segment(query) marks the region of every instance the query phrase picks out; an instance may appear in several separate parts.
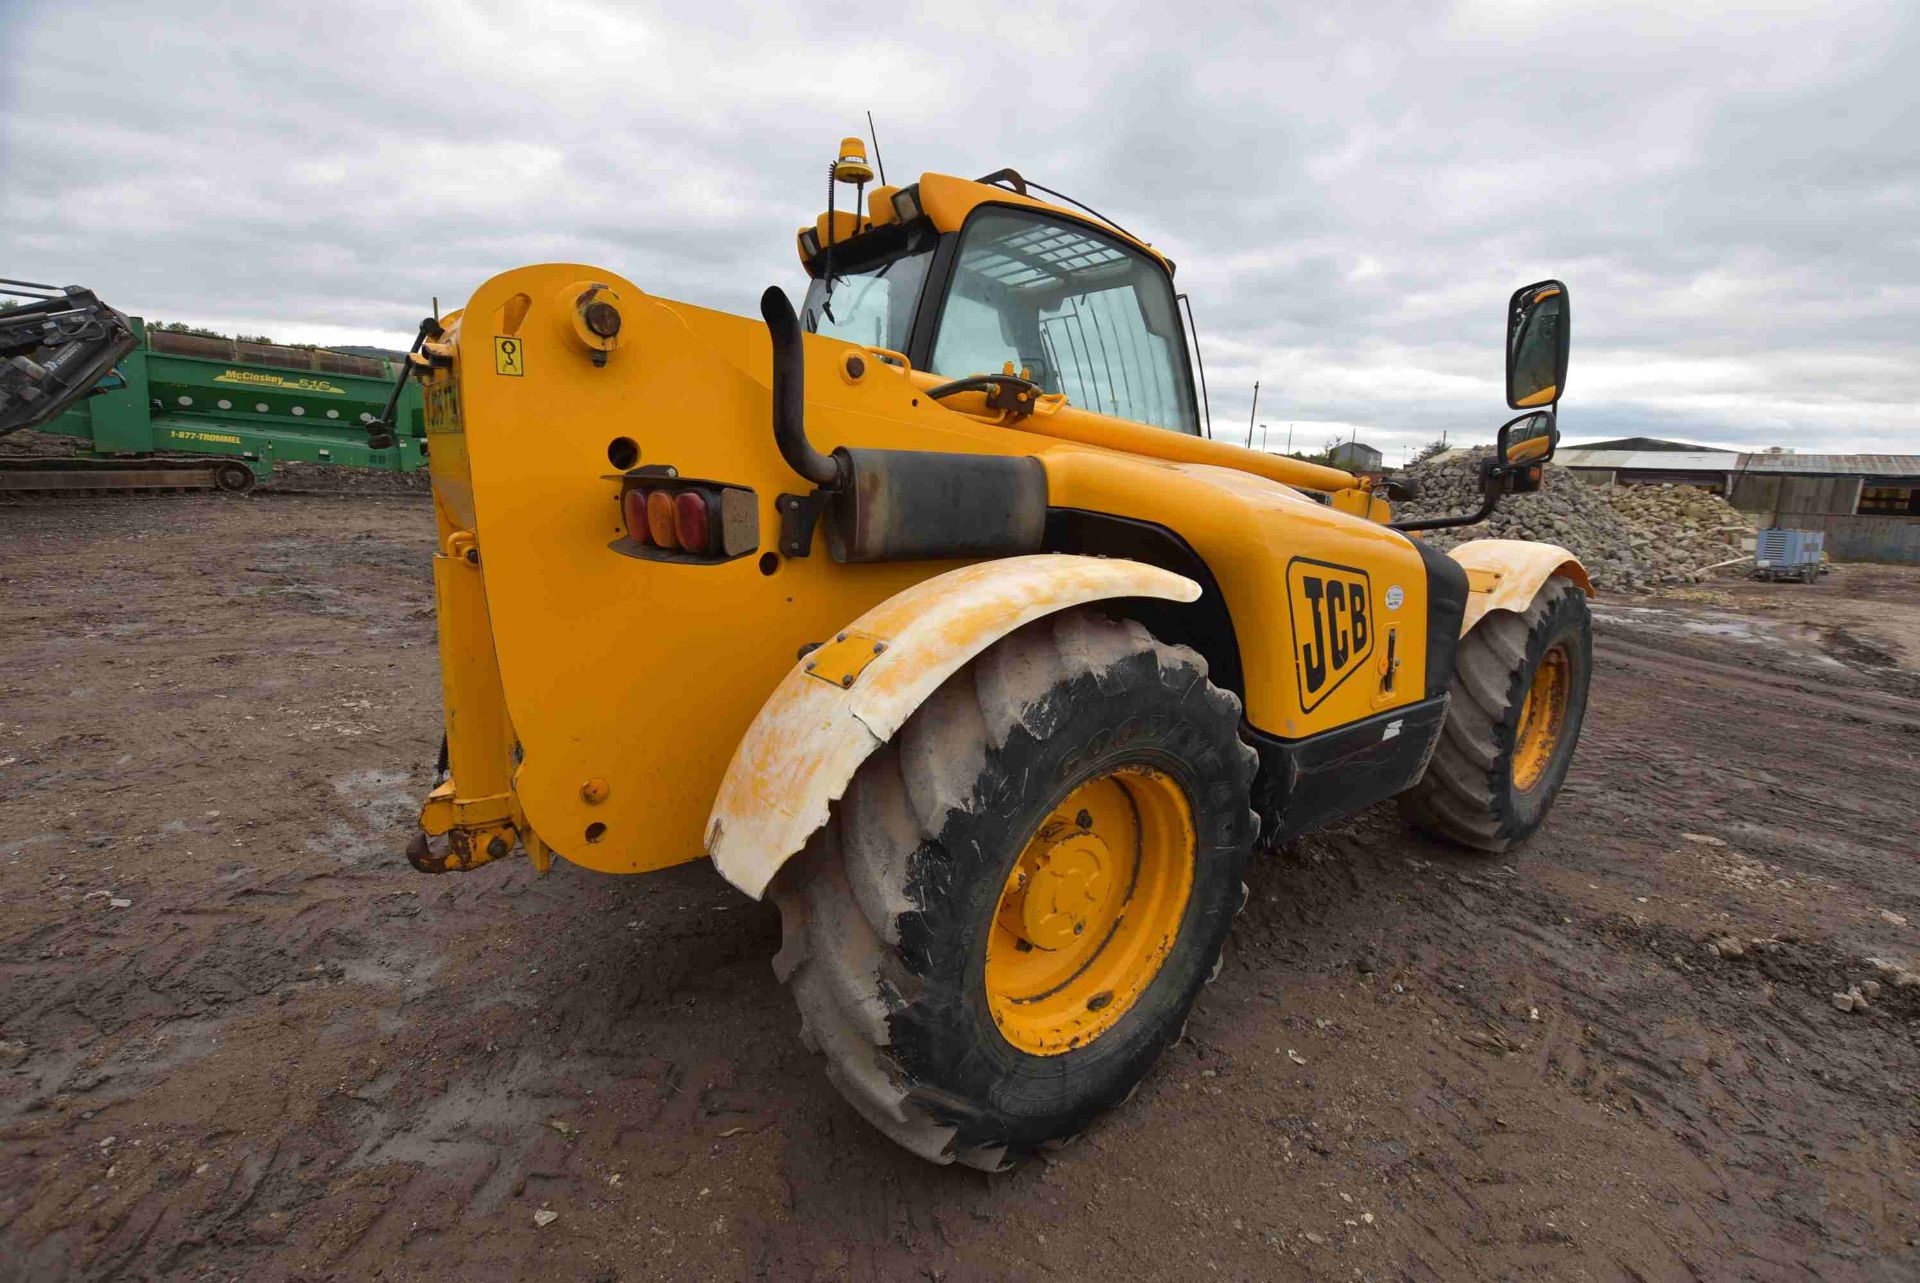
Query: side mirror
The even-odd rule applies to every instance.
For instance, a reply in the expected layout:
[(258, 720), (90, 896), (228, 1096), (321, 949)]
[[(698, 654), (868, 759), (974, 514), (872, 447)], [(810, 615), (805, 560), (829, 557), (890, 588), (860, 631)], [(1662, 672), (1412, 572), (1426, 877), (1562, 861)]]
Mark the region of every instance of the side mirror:
[(1550, 409), (1527, 412), (1511, 420), (1500, 428), (1497, 439), (1498, 468), (1491, 470), (1490, 481), (1497, 481), (1499, 490), (1505, 493), (1531, 493), (1541, 489), (1544, 464), (1552, 457), (1559, 439), (1555, 413)]
[(1555, 405), (1562, 396), (1568, 366), (1570, 337), (1569, 295), (1563, 282), (1548, 280), (1515, 291), (1507, 308), (1506, 375), (1508, 401), (1511, 408), (1524, 409)]
[(1483, 503), (1477, 512), (1392, 522), (1390, 528), (1405, 532), (1453, 528), (1480, 523), (1493, 513), (1501, 495), (1535, 493), (1544, 485), (1544, 466), (1553, 455), (1559, 440), (1555, 409), (1564, 389), (1568, 360), (1570, 331), (1568, 292), (1563, 282), (1548, 279), (1515, 291), (1508, 304), (1506, 350), (1507, 393), (1510, 407), (1526, 411), (1500, 427), (1495, 453), (1480, 459), (1479, 474)]

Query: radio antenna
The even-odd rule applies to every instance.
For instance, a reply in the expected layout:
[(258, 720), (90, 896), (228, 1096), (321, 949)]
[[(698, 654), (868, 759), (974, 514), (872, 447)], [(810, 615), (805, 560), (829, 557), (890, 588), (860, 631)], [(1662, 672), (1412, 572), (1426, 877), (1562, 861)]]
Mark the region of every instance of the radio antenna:
[(885, 186), (886, 180), (884, 166), (877, 140), (877, 132), (874, 125), (872, 113), (869, 109), (866, 113), (869, 124), (870, 138), (873, 143), (874, 159), (879, 172), (880, 184)]

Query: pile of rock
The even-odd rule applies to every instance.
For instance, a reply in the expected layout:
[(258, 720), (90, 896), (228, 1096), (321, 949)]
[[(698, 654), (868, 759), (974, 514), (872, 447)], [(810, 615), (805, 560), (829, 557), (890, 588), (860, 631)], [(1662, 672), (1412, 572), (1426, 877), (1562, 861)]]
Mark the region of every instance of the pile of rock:
[(1840, 1011), (1868, 1011), (1880, 999), (1884, 988), (1899, 990), (1920, 990), (1920, 972), (1915, 972), (1894, 961), (1877, 958), (1866, 958), (1866, 962), (1879, 974), (1879, 980), (1868, 980), (1852, 985), (1844, 992), (1836, 992), (1831, 995), (1832, 1004)]
[[(1718, 496), (1690, 486), (1595, 486), (1568, 470), (1548, 465), (1544, 488), (1536, 494), (1504, 497), (1493, 517), (1478, 525), (1426, 533), (1425, 539), (1439, 549), (1477, 538), (1528, 539), (1560, 544), (1580, 558), (1598, 587), (1612, 591), (1650, 591), (1659, 586), (1697, 582), (1707, 577), (1705, 567), (1740, 556), (1742, 536), (1752, 532), (1754, 522)], [(1457, 451), (1406, 470), (1422, 487), (1419, 499), (1395, 506), (1395, 518), (1425, 517), (1470, 512), (1480, 506), (1479, 463), (1489, 450)]]
[(1616, 485), (1603, 490), (1609, 503), (1642, 538), (1664, 538), (1682, 560), (1692, 560), (1696, 569), (1743, 555), (1743, 541), (1755, 532), (1756, 518), (1733, 507), (1722, 496), (1690, 485)]

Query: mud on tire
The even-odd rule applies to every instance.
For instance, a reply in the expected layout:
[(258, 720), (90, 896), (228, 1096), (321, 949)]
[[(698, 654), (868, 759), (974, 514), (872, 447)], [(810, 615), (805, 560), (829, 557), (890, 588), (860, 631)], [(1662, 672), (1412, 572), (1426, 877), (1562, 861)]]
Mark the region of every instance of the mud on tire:
[[(1540, 588), (1524, 614), (1496, 610), (1485, 616), (1459, 644), (1443, 732), (1424, 777), (1399, 799), (1403, 816), (1424, 830), (1467, 847), (1498, 853), (1525, 841), (1545, 819), (1564, 780), (1580, 735), (1591, 672), (1591, 622), (1584, 593), (1569, 580), (1556, 574)], [(1565, 694), (1549, 751), (1516, 775), (1517, 739), (1529, 695), (1540, 675), (1543, 663), (1564, 665)]]
[[(1208, 682), (1204, 660), (1193, 650), (1156, 641), (1141, 625), (1074, 610), (1038, 621), (1007, 637), (953, 677), (858, 772), (829, 821), (771, 888), (783, 920), (783, 945), (773, 964), (800, 1006), (803, 1040), (824, 1056), (829, 1077), (859, 1112), (894, 1140), (925, 1158), (995, 1170), (1075, 1136), (1094, 1116), (1124, 1099), (1181, 1031), (1196, 994), (1215, 972), (1225, 936), (1246, 895), (1241, 875), (1259, 826), (1248, 800), (1257, 757), (1238, 737), (1239, 700)], [(1031, 1055), (1003, 1037), (986, 997), (986, 947), (1003, 890), (1030, 836), (1076, 786), (1126, 763), (1144, 765), (1176, 781), (1190, 808), (1194, 836), (1191, 885), (1173, 942), (1140, 995), (1107, 1030), (1064, 1053)]]

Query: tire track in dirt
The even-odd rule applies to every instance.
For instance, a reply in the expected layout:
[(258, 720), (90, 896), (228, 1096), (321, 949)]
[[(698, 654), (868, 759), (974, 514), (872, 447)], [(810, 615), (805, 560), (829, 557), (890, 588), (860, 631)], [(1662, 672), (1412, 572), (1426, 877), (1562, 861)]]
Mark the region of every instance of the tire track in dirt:
[[(1085, 1277), (1914, 1277), (1920, 1012), (1887, 992), (1866, 1013), (1834, 1011), (1827, 994), (1866, 977), (1865, 956), (1914, 957), (1918, 914), (1920, 871), (1902, 839), (1920, 768), (1899, 717), (1865, 717), (1884, 675), (1791, 654), (1792, 675), (1751, 683), (1746, 652), (1642, 628), (1620, 644), (1602, 622), (1592, 717), (1566, 793), (1534, 847), (1499, 858), (1463, 857), (1407, 831), (1388, 806), (1260, 861), (1221, 976), (1134, 1102), (1054, 1158), (999, 1179), (922, 1165), (871, 1133), (809, 1063), (769, 965), (779, 925), (700, 865), (630, 880), (508, 862), (466, 877), (421, 878), (398, 860), (438, 731), (425, 508), (287, 497), (0, 511), (0, 589), (24, 608), (0, 621), (0, 770), (0, 1277), (412, 1278)], [(1730, 934), (1749, 944), (1739, 959), (1714, 957), (1705, 941)]]

